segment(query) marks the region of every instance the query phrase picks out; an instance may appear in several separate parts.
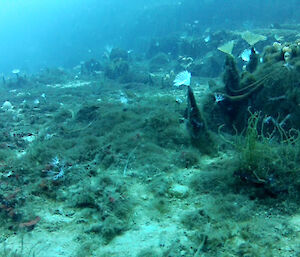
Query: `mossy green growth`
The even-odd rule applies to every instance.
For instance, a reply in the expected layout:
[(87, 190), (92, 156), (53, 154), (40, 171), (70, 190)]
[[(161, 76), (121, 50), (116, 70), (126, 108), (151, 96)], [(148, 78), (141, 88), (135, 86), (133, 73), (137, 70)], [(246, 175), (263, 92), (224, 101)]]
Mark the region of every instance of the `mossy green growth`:
[(109, 175), (101, 175), (94, 177), (90, 180), (87, 178), (72, 192), (73, 196), (70, 205), (82, 209), (82, 213), (86, 213), (84, 216), (88, 219), (90, 219), (89, 226), (86, 227), (85, 232), (88, 233), (100, 234), (105, 243), (109, 243), (112, 239), (123, 232), (128, 229), (129, 218), (133, 209), (134, 202), (128, 194), (127, 188), (121, 178), (120, 178), (111, 174)]
[(264, 197), (268, 196), (277, 197), (283, 194), (292, 194), (292, 192), (299, 191), (300, 178), (298, 174), (300, 158), (299, 157), (299, 131), (292, 129), (286, 132), (277, 121), (270, 117), (263, 118), (259, 112), (250, 113), (244, 136), (236, 136), (240, 139), (235, 144), (239, 156), (238, 167), (234, 174), (247, 184), (256, 188), (260, 188), (260, 196)]
[(70, 111), (66, 109), (61, 109), (61, 110), (57, 112), (54, 116), (54, 121), (57, 123), (65, 122), (67, 120), (71, 118), (72, 118), (72, 114), (71, 111)]
[(19, 252), (15, 251), (9, 249), (4, 246), (4, 247), (0, 253), (0, 257), (20, 257), (25, 256), (21, 254), (23, 253), (17, 253)]
[(34, 82), (44, 84), (51, 84), (66, 83), (70, 79), (72, 75), (66, 72), (66, 70), (58, 68), (50, 68), (52, 69), (47, 68), (45, 69), (35, 76), (34, 81)]
[(196, 101), (193, 91), (189, 85), (187, 91), (187, 100), (186, 117), (187, 121), (186, 125), (191, 139), (191, 144), (205, 154), (216, 154), (216, 146), (214, 141), (212, 135), (208, 129), (204, 118), (202, 113), (198, 107)]
[(250, 73), (253, 73), (256, 69), (259, 62), (259, 56), (255, 51), (254, 47), (252, 47), (251, 50), (250, 60), (249, 61), (246, 68)]
[(239, 146), (240, 147), (241, 160), (239, 168), (245, 172), (249, 173), (253, 179), (257, 179), (258, 182), (266, 179), (270, 168), (268, 167), (270, 163), (272, 163), (271, 153), (271, 149), (269, 145), (264, 140), (263, 136), (259, 135), (258, 131), (259, 113), (255, 112), (257, 113), (252, 113), (248, 120), (248, 125), (246, 131), (246, 133), (243, 144)]
[(150, 182), (148, 187), (151, 192), (154, 196), (152, 203), (153, 208), (157, 210), (161, 213), (165, 213), (168, 212), (169, 208), (169, 206), (167, 196), (168, 190), (170, 186), (170, 181), (166, 178), (163, 176), (160, 176), (156, 177)]
[(274, 46), (266, 46), (264, 50), (263, 57), (264, 63), (275, 63), (284, 59), (283, 54), (280, 50), (279, 52), (278, 49)]
[(181, 219), (181, 223), (188, 229), (191, 230), (203, 226), (203, 224), (207, 224), (209, 221), (209, 217), (205, 214), (203, 210), (199, 209), (200, 210), (195, 210), (189, 211), (184, 214)]
[(241, 74), (241, 79), (240, 84), (242, 89), (243, 88), (255, 83), (257, 81), (254, 75), (251, 73), (247, 71), (246, 71)]
[(0, 149), (0, 160), (1, 162), (6, 161), (11, 157), (9, 156), (13, 156), (12, 155), (11, 151)]
[(137, 256), (138, 257), (159, 257), (162, 255), (158, 253), (155, 249), (149, 248), (150, 249), (146, 248), (148, 249), (144, 249), (139, 252)]
[(174, 160), (178, 167), (185, 168), (190, 168), (198, 164), (199, 160), (199, 155), (200, 155), (198, 151), (194, 149), (187, 149), (186, 151), (182, 151), (178, 153), (179, 154), (173, 157), (175, 157)]
[(294, 66), (296, 70), (296, 71), (300, 73), (300, 60), (297, 60), (294, 65)]
[(227, 55), (225, 61), (225, 70), (223, 76), (223, 82), (225, 86), (226, 92), (230, 95), (240, 88), (240, 80), (239, 73), (237, 68), (236, 63), (233, 56), (229, 55)]

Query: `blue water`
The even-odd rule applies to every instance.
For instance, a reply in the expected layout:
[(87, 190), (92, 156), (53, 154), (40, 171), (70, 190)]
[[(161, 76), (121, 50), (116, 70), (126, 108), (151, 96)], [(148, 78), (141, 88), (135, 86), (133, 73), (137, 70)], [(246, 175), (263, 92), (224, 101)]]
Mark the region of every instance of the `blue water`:
[(179, 1), (173, 0), (132, 0), (128, 1), (122, 0), (0, 0), (0, 73), (6, 73), (15, 68), (28, 72), (35, 72), (41, 68), (54, 66), (73, 67), (83, 60), (100, 57), (106, 45), (118, 46), (142, 52), (148, 47), (149, 41), (153, 38), (174, 33), (180, 33), (184, 34), (187, 29), (187, 25), (197, 25), (196, 33), (202, 33), (208, 28), (215, 29), (230, 28), (235, 29), (239, 27), (245, 29), (263, 25), (267, 26), (274, 23), (299, 22), (300, 14), (297, 10), (300, 0), (285, 1), (281, 0), (255, 0), (251, 1), (239, 0), (183, 0)]

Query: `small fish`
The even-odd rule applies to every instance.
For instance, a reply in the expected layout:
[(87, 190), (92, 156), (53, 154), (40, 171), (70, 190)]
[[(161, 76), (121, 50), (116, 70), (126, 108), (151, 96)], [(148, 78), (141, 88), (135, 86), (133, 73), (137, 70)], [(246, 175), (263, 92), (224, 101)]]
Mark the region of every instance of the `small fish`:
[(248, 62), (250, 61), (251, 49), (246, 49), (240, 54), (239, 58), (240, 57), (243, 61)]
[(205, 37), (204, 40), (207, 44), (210, 40), (210, 36), (209, 35)]

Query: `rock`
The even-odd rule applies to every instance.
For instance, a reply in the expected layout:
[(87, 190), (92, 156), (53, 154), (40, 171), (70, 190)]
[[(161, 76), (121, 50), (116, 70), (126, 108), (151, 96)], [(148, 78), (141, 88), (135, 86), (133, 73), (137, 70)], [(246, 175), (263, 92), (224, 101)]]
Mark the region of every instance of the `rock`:
[(5, 111), (12, 111), (13, 110), (13, 106), (9, 101), (5, 101), (2, 106), (1, 109), (3, 109)]
[(189, 188), (186, 186), (178, 184), (173, 184), (170, 189), (169, 192), (172, 196), (174, 196), (178, 198), (184, 198), (188, 196), (188, 194)]

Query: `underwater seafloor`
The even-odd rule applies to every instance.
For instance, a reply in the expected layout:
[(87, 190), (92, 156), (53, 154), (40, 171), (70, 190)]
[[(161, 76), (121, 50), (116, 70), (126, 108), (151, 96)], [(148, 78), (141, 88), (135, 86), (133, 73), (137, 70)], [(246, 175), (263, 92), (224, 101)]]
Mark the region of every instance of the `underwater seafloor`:
[[(298, 142), (300, 93), (300, 43), (299, 27), (281, 29), (265, 29), (245, 35), (235, 31), (221, 31), (202, 38), (180, 38), (180, 59), (168, 54), (168, 49), (151, 49), (148, 57), (129, 56), (128, 51), (113, 49), (100, 61), (90, 60), (71, 70), (60, 68), (46, 69), (28, 77), (16, 70), (10, 78), (4, 78), (1, 85), (0, 136), (0, 188), (1, 256), (36, 256), (41, 257), (58, 256), (142, 256), (146, 257), (173, 256), (265, 256), (300, 256), (300, 146)], [(186, 86), (173, 87), (173, 81), (177, 73), (187, 69), (192, 75), (191, 84), (204, 126), (199, 131), (207, 134), (199, 139), (187, 126), (194, 126), (186, 109), (188, 100)], [(234, 51), (240, 52), (250, 45), (258, 46), (261, 60), (244, 71), (239, 66), (238, 56)], [(205, 55), (199, 52), (204, 46), (208, 49)], [(220, 45), (220, 37), (225, 41)], [(169, 45), (161, 43), (157, 47)]]

